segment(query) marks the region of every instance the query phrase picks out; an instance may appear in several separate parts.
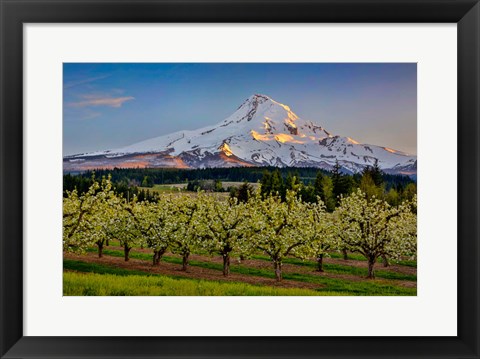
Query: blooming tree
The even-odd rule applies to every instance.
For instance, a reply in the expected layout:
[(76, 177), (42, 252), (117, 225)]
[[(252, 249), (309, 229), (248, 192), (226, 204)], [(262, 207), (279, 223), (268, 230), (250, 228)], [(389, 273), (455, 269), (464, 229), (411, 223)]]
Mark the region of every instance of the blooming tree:
[(228, 276), (230, 272), (230, 258), (232, 252), (243, 253), (247, 247), (246, 242), (249, 229), (248, 219), (249, 213), (247, 203), (239, 203), (237, 198), (233, 198), (223, 201), (213, 196), (208, 196), (204, 202), (204, 206), (200, 210), (200, 215), (202, 220), (198, 222), (197, 229), (197, 234), (201, 237), (200, 245), (211, 252), (217, 253), (221, 255), (223, 259), (223, 275)]
[(104, 245), (111, 239), (117, 239), (118, 232), (122, 230), (122, 226), (118, 223), (118, 218), (119, 214), (122, 210), (121, 203), (122, 199), (115, 194), (111, 181), (110, 176), (107, 178), (102, 178), (99, 191), (96, 191), (94, 205), (91, 211), (86, 218), (89, 225), (87, 233), (98, 248), (98, 256), (102, 258)]
[[(392, 207), (384, 201), (374, 197), (368, 200), (365, 194), (360, 189), (347, 197), (342, 197), (339, 206), (335, 212), (338, 228), (342, 234), (341, 238), (351, 251), (358, 252), (365, 256), (368, 261), (368, 278), (375, 278), (374, 266), (378, 258), (384, 255), (394, 259), (416, 251), (416, 224), (416, 217), (411, 211), (409, 205), (402, 205), (398, 207)], [(408, 236), (406, 227), (411, 232)]]
[(129, 261), (129, 254), (131, 249), (136, 245), (140, 244), (142, 236), (142, 232), (138, 225), (137, 221), (133, 214), (136, 212), (136, 208), (140, 205), (138, 204), (136, 196), (129, 202), (124, 199), (119, 199), (115, 205), (111, 205), (109, 209), (110, 211), (109, 216), (110, 218), (107, 223), (108, 227), (106, 230), (110, 232), (110, 237), (118, 239), (121, 245), (124, 249), (124, 257), (125, 261)]
[(87, 192), (79, 196), (76, 189), (67, 193), (67, 197), (63, 199), (63, 248), (67, 251), (84, 251), (91, 243), (91, 238), (87, 235), (86, 230), (88, 227), (87, 217), (91, 212), (95, 204), (95, 192), (98, 190), (99, 186), (98, 182), (94, 182)]
[(93, 244), (98, 245), (98, 255), (102, 258), (103, 248), (105, 243), (113, 234), (112, 229), (115, 227), (113, 221), (114, 214), (118, 208), (119, 199), (114, 193), (111, 182), (110, 177), (102, 179), (101, 183), (94, 180), (88, 191), (79, 197), (76, 190), (69, 192), (64, 200), (63, 227), (63, 241), (65, 250), (84, 250)]
[(172, 205), (169, 198), (162, 197), (158, 203), (142, 202), (137, 202), (136, 205), (129, 209), (129, 211), (132, 216), (141, 235), (140, 245), (145, 245), (149, 248), (153, 249), (153, 258), (152, 262), (154, 266), (159, 264), (162, 257), (168, 249), (169, 241), (169, 231), (171, 230), (171, 226), (166, 223), (171, 219), (169, 215)]
[(282, 265), (284, 258), (292, 254), (302, 255), (305, 251), (298, 251), (299, 247), (304, 246), (307, 241), (300, 228), (306, 225), (306, 207), (296, 195), (295, 192), (287, 191), (286, 202), (282, 202), (280, 196), (271, 196), (267, 197), (263, 200), (259, 200), (257, 196), (254, 200), (251, 212), (252, 219), (251, 224), (253, 232), (251, 242), (254, 247), (268, 255), (273, 263), (277, 281), (282, 281)]
[(324, 256), (328, 255), (328, 251), (339, 248), (339, 240), (332, 214), (326, 212), (323, 202), (320, 200), (316, 203), (308, 204), (305, 212), (307, 221), (303, 226), (299, 228), (302, 232), (303, 237), (306, 241), (306, 245), (301, 248), (306, 251), (305, 256), (311, 257), (313, 256), (317, 262), (317, 271), (323, 272), (323, 262)]
[(417, 217), (416, 213), (417, 207), (417, 197), (415, 194), (412, 200), (404, 201), (398, 208), (399, 215), (392, 219), (387, 229), (389, 237), (397, 238), (401, 244), (400, 251), (402, 255), (412, 259), (416, 259), (417, 251)]
[(196, 195), (184, 194), (180, 194), (170, 198), (170, 209), (165, 224), (165, 233), (167, 234), (171, 249), (173, 253), (178, 254), (182, 256), (182, 270), (186, 272), (189, 258), (192, 251), (199, 246), (200, 236), (198, 229), (203, 218), (201, 218), (202, 208), (205, 204), (206, 200), (206, 195), (200, 192)]

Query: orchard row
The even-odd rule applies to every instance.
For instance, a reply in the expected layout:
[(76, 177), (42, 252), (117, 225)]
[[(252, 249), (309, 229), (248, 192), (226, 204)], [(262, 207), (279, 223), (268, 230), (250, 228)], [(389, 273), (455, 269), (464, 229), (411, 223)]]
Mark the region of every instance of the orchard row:
[(99, 257), (108, 240), (118, 240), (124, 249), (126, 262), (133, 247), (151, 248), (153, 255), (153, 265), (157, 265), (167, 250), (183, 257), (183, 269), (186, 270), (190, 254), (197, 252), (208, 252), (223, 257), (223, 274), (228, 277), (230, 270), (230, 259), (234, 256), (245, 258), (254, 253), (262, 252), (271, 259), (277, 280), (282, 280), (282, 263), (286, 257), (291, 256), (304, 259), (315, 258), (318, 264), (318, 270), (323, 271), (323, 257), (332, 251), (350, 251), (362, 254), (368, 260), (369, 278), (374, 278), (374, 266), (379, 257), (395, 259), (416, 256), (417, 219), (416, 214), (416, 198), (393, 207), (383, 200), (368, 196), (359, 189), (350, 195), (339, 199), (339, 205), (332, 214), (327, 212), (321, 199), (314, 203), (304, 203), (294, 190), (288, 192), (284, 201), (278, 196), (262, 197), (260, 188), (245, 202), (240, 202), (235, 198), (227, 199), (218, 195), (199, 192), (194, 194), (179, 193), (162, 195), (158, 202), (128, 201), (114, 192), (110, 179), (104, 178), (101, 182), (95, 181), (86, 193), (79, 195), (76, 190), (68, 193), (63, 204), (63, 246), (65, 251), (83, 251), (94, 245), (98, 246)]

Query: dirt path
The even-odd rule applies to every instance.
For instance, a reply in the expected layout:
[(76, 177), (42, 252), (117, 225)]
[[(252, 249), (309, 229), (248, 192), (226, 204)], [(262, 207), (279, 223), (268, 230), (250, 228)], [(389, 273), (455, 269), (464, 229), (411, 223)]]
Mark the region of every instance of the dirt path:
[[(125, 262), (123, 258), (105, 255), (99, 259), (96, 253), (90, 253), (86, 256), (82, 255), (65, 254), (65, 258), (80, 260), (92, 263), (97, 263), (111, 265), (119, 268), (139, 270), (145, 272), (172, 275), (200, 279), (226, 281), (242, 281), (250, 284), (265, 285), (290, 288), (303, 288), (314, 289), (322, 287), (318, 284), (301, 282), (292, 280), (284, 280), (278, 283), (273, 279), (258, 276), (235, 273), (231, 273), (229, 277), (224, 277), (222, 271), (194, 266), (189, 266), (187, 272), (181, 271), (179, 265), (162, 261), (159, 266), (152, 266), (150, 261), (131, 258), (129, 262)], [(305, 274), (355, 282), (366, 281), (367, 279), (363, 277), (349, 274), (340, 274), (328, 272), (316, 272), (312, 267), (292, 264), (283, 264), (283, 270), (284, 274), (295, 273)], [(271, 262), (263, 260), (247, 259), (238, 263), (236, 259), (231, 260), (233, 266), (239, 264), (246, 267), (260, 269), (273, 270)], [(222, 260), (219, 256), (196, 255), (191, 255), (189, 260), (209, 263), (222, 264)], [(417, 282), (411, 281), (377, 279), (376, 282), (386, 284), (390, 284), (408, 287), (415, 287)], [(367, 266), (361, 261), (346, 261), (330, 258), (326, 258), (324, 263), (333, 263), (337, 261), (344, 265), (351, 265), (360, 267)], [(138, 252), (151, 254), (151, 249), (133, 249), (132, 252)], [(109, 246), (108, 249), (122, 251), (123, 247), (113, 246)]]
[[(404, 274), (413, 275), (417, 275), (417, 269), (414, 267), (404, 266), (395, 264), (391, 264), (387, 267), (383, 267), (383, 263), (375, 263), (375, 270), (379, 270)], [(335, 258), (325, 258), (324, 263), (336, 264), (341, 265), (345, 265), (362, 268), (368, 268), (368, 261), (354, 260), (350, 259), (346, 260)]]
[(234, 282), (242, 282), (255, 285), (261, 285), (285, 288), (293, 288), (316, 289), (323, 287), (319, 284), (299, 282), (288, 280), (284, 280), (279, 283), (272, 279), (249, 275), (244, 275), (236, 273), (231, 273), (228, 277), (224, 277), (221, 271), (193, 266), (189, 266), (186, 272), (181, 270), (180, 265), (162, 262), (158, 266), (154, 266), (149, 262), (137, 259), (131, 259), (126, 263), (123, 258), (105, 255), (99, 259), (96, 253), (87, 253), (86, 255), (64, 254), (65, 259), (77, 260), (89, 263), (102, 264), (118, 268), (130, 270), (136, 270), (154, 274), (160, 274), (184, 277), (188, 278)]
[[(375, 270), (400, 273), (401, 274), (416, 275), (418, 270), (414, 267), (404, 266), (395, 264), (391, 264), (387, 267), (383, 267), (383, 263), (376, 263)], [(368, 269), (368, 265), (367, 261), (349, 259), (347, 260), (337, 258), (325, 257), (324, 260), (324, 264), (333, 264), (345, 266), (349, 266)], [(270, 269), (272, 266), (269, 261), (248, 259), (241, 261), (241, 263), (255, 268), (266, 268)], [(215, 263), (222, 263), (222, 259), (218, 256), (199, 255), (191, 254), (190, 259), (206, 262)], [(305, 267), (307, 272), (312, 272), (312, 267), (290, 264), (283, 264), (283, 268), (287, 269), (292, 266), (296, 269)], [(131, 252), (136, 252), (152, 254), (152, 249), (133, 248)], [(118, 246), (108, 246), (106, 249), (123, 251), (123, 248)], [(238, 263), (236, 258), (232, 258), (232, 264), (236, 264)], [(172, 255), (171, 253), (167, 253), (167, 255)], [(294, 271), (298, 273), (298, 270)]]

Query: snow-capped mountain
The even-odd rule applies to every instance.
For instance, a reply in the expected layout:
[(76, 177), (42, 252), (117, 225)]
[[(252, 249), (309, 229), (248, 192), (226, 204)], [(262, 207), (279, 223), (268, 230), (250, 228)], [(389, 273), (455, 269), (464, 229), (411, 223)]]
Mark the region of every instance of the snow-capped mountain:
[(298, 117), (288, 106), (277, 102), (267, 96), (257, 94), (250, 97), (229, 117), (217, 124), (192, 131), (180, 131), (147, 140), (122, 148), (64, 157), (64, 170), (71, 171), (99, 168), (128, 167), (166, 167), (189, 168), (250, 166), (315, 167), (331, 170), (337, 159), (344, 170), (351, 172), (361, 171), (364, 167), (373, 165), (376, 159), (383, 170), (390, 173), (416, 174), (416, 156), (385, 147), (359, 143), (351, 138), (333, 135), (318, 124)]

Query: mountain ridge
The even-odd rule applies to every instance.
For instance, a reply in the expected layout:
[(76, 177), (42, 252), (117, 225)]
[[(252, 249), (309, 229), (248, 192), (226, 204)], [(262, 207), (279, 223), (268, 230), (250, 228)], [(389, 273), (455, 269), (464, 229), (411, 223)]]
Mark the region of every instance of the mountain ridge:
[(344, 171), (356, 173), (378, 160), (380, 168), (388, 173), (412, 175), (416, 174), (416, 156), (386, 147), (359, 143), (351, 138), (334, 135), (313, 121), (304, 120), (293, 112), (290, 107), (261, 94), (254, 94), (245, 100), (232, 115), (214, 125), (206, 126), (196, 130), (180, 131), (149, 139), (117, 149), (73, 155), (64, 157), (64, 170), (84, 170), (96, 168), (130, 167), (167, 167), (190, 168), (252, 166), (307, 167), (314, 167), (330, 170), (337, 160)]

